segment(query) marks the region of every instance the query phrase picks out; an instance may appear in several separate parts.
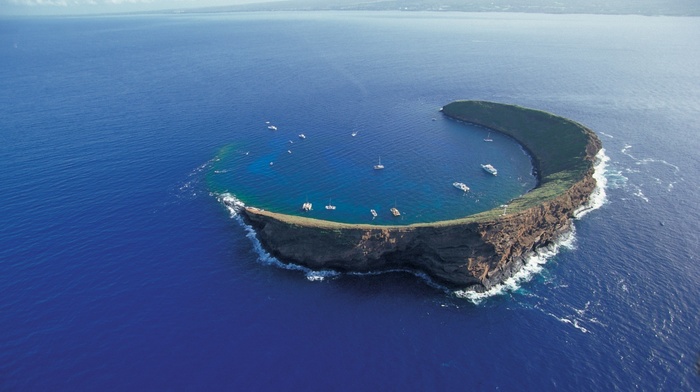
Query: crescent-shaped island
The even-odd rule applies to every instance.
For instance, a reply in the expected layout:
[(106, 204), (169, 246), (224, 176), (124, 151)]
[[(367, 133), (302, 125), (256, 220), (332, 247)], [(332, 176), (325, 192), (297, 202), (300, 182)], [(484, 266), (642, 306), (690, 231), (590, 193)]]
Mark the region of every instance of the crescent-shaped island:
[(503, 207), (452, 220), (407, 225), (385, 226), (341, 223), (283, 214), (247, 207), (241, 211), (242, 218), (253, 227), (263, 247), (280, 261), (302, 265), (314, 270), (333, 270), (345, 272), (369, 272), (401, 269), (423, 272), (446, 287), (482, 291), (502, 282), (521, 268), (527, 255), (536, 248), (549, 245), (571, 226), (574, 212), (588, 201), (597, 183), (593, 177), (595, 156), (601, 148), (601, 142), (593, 132), (577, 122), (545, 112), (512, 105), (482, 101), (455, 101), (443, 107), (440, 112), (453, 119), (479, 125), (510, 136), (522, 144), (531, 156), (537, 175), (537, 187), (509, 202), (505, 216)]

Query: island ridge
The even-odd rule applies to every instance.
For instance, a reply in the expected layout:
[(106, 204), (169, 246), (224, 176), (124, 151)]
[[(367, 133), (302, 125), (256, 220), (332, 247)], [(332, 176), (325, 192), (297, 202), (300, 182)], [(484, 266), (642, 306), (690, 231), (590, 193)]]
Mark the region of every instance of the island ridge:
[(520, 268), (529, 252), (553, 242), (570, 227), (574, 212), (588, 201), (597, 183), (593, 177), (595, 156), (601, 148), (601, 142), (593, 132), (577, 122), (545, 112), (512, 105), (482, 101), (455, 101), (440, 109), (444, 115), (456, 120), (476, 124), (513, 137), (531, 154), (538, 179), (537, 187), (508, 203), (507, 215), (499, 208), (452, 220), (399, 226), (378, 226), (366, 224), (348, 224), (276, 213), (249, 207), (243, 208), (241, 216), (254, 228), (263, 247), (280, 261), (302, 265), (315, 270), (328, 270), (362, 272), (402, 269), (424, 272), (436, 281), (451, 288), (467, 288), (479, 292), (505, 280)]

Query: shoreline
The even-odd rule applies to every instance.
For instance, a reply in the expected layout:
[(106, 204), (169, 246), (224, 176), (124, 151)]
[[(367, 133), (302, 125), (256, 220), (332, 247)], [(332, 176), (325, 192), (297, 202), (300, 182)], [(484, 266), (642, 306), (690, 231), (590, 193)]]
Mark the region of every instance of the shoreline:
[(441, 113), (453, 119), (479, 125), (514, 138), (530, 155), (537, 173), (538, 186), (509, 203), (507, 216), (498, 208), (456, 219), (426, 223), (387, 226), (342, 223), (282, 214), (245, 207), (241, 215), (254, 229), (264, 249), (282, 262), (298, 264), (314, 270), (333, 270), (347, 272), (370, 272), (402, 268), (424, 272), (439, 283), (456, 288), (470, 287), (476, 291), (482, 291), (510, 277), (522, 267), (523, 259), (529, 252), (549, 244), (569, 228), (575, 210), (586, 203), (596, 185), (596, 180), (592, 177), (594, 158), (601, 147), (600, 141), (594, 133), (580, 124), (553, 114), (512, 105), (481, 101), (455, 101), (443, 107)]

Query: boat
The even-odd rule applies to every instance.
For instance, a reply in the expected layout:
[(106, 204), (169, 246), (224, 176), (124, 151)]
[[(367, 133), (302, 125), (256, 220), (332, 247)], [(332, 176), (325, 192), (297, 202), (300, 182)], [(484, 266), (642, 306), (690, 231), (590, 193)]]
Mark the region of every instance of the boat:
[(392, 207), (391, 210), (390, 210), (392, 214), (396, 217), (400, 216), (400, 212), (399, 211), (396, 207)]
[(313, 210), (312, 209), (312, 203), (308, 202), (303, 203), (302, 208), (302, 210), (307, 211)]
[(490, 136), (490, 131), (485, 139), (484, 137), (484, 141), (487, 142), (493, 142), (493, 138), (492, 140)]
[(304, 139), (307, 137), (303, 134), (304, 133), (298, 135), (298, 137), (302, 139)]
[(329, 199), (329, 204), (324, 207), (328, 210), (335, 210), (336, 208), (337, 207), (331, 204), (331, 199)]
[(290, 150), (286, 151), (290, 154), (293, 152)]
[(469, 191), (470, 189), (466, 184), (459, 182), (454, 182), (452, 185), (458, 189), (459, 189), (465, 192)]
[(351, 136), (354, 137), (358, 134), (358, 131), (355, 131), (351, 133)]
[(373, 219), (377, 217), (378, 214), (377, 214), (376, 210), (372, 209), (370, 211), (373, 217)]
[(276, 131), (277, 129), (277, 127), (273, 125), (268, 125), (267, 128), (271, 130)]
[(495, 176), (497, 175), (497, 169), (495, 168), (490, 164), (482, 164), (481, 167), (487, 172)]
[(374, 165), (374, 169), (377, 170), (379, 170), (384, 169), (384, 165), (381, 163), (381, 159), (379, 156), (379, 160), (377, 165)]

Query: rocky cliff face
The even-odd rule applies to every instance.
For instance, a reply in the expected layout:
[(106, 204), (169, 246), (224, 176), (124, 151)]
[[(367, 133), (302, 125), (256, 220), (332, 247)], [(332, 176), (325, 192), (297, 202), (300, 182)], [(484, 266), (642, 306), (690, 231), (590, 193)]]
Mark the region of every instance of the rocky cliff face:
[[(585, 152), (580, 153), (588, 168), (573, 185), (529, 208), (522, 208), (505, 216), (490, 214), (492, 218), (468, 219), (404, 226), (351, 225), (289, 216), (250, 208), (244, 209), (242, 215), (255, 229), (262, 244), (272, 255), (284, 262), (292, 262), (317, 270), (326, 269), (363, 272), (399, 269), (423, 271), (435, 280), (452, 288), (469, 288), (476, 291), (481, 291), (505, 280), (518, 270), (529, 253), (539, 247), (548, 245), (569, 228), (574, 212), (587, 202), (596, 185), (593, 175), (593, 161), (601, 146), (600, 140), (589, 130), (582, 127), (576, 131), (586, 135)], [(511, 110), (511, 106), (487, 104), (491, 110)]]
[(341, 225), (335, 228), (291, 223), (277, 218), (275, 214), (254, 209), (245, 209), (244, 216), (255, 229), (263, 246), (274, 256), (283, 261), (297, 263), (313, 269), (326, 269), (367, 272), (401, 268), (423, 271), (436, 280), (451, 287), (460, 288), (470, 287), (477, 291), (486, 289), (512, 275), (522, 264), (523, 258), (537, 247), (547, 245), (569, 227), (573, 213), (580, 206), (587, 202), (596, 184), (591, 172), (563, 194), (555, 199), (524, 211), (500, 217), (492, 221), (435, 225), (377, 227), (364, 225)]

